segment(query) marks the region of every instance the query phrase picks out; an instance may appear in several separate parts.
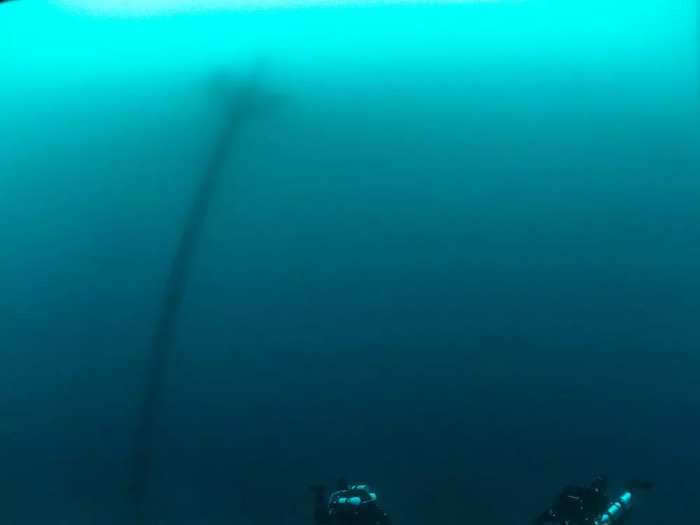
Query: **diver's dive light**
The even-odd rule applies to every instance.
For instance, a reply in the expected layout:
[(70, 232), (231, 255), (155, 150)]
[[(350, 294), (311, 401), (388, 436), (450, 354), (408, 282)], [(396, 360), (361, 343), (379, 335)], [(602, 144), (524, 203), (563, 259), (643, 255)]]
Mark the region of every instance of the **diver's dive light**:
[(631, 492), (625, 492), (617, 499), (612, 503), (605, 513), (602, 514), (599, 519), (594, 522), (595, 525), (610, 525), (616, 523), (624, 516), (625, 516), (631, 507)]

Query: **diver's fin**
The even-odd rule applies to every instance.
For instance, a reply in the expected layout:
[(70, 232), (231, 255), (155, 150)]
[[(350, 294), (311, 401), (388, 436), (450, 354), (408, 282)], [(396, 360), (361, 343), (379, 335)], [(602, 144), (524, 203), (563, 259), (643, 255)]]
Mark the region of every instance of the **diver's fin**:
[(322, 494), (325, 490), (325, 485), (321, 484), (311, 484), (313, 485), (309, 485), (309, 491), (310, 491), (315, 494)]
[(653, 482), (646, 480), (629, 480), (625, 482), (624, 486), (626, 490), (651, 490), (654, 486)]
[(336, 490), (347, 490), (349, 487), (348, 483), (345, 478), (341, 477), (336, 481)]

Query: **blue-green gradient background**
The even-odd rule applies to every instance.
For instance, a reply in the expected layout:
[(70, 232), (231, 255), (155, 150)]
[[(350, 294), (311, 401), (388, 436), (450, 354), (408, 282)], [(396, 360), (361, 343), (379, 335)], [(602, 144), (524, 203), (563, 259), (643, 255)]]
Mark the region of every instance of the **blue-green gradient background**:
[(696, 10), (691, 0), (531, 0), (520, 3), (216, 12), (143, 18), (97, 15), (63, 9), (60, 4), (26, 0), (0, 5), (0, 522), (10, 524), (128, 524), (128, 455), (145, 375), (146, 356), (170, 263), (191, 199), (222, 125), (222, 101), (211, 88), (210, 76), (223, 68), (242, 78), (262, 60), (264, 86), (285, 98), (279, 110), (248, 123), (234, 145), (224, 183), (209, 212), (184, 300), (156, 438), (157, 451), (148, 503), (157, 524), (309, 525), (312, 518), (308, 482), (332, 482), (338, 475), (374, 484), (397, 525), (523, 524), (545, 507), (560, 486), (606, 472), (616, 488), (627, 477), (649, 477), (658, 484), (630, 524), (692, 523), (697, 518), (700, 463), (700, 215)]

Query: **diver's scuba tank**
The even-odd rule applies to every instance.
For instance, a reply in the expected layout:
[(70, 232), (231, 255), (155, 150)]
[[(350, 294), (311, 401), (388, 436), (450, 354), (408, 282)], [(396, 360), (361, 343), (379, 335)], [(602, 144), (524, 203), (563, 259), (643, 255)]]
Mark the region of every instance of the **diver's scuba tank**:
[(594, 525), (611, 525), (620, 522), (628, 513), (631, 507), (631, 502), (632, 496), (631, 492), (628, 491), (623, 493), (620, 497), (613, 501), (606, 511), (594, 522)]

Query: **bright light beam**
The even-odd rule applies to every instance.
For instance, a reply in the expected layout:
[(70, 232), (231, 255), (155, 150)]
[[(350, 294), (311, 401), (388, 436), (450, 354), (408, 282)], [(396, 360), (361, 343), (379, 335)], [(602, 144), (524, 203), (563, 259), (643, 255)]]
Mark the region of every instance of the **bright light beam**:
[(98, 14), (136, 16), (182, 12), (221, 10), (257, 10), (308, 7), (364, 7), (374, 5), (422, 4), (482, 4), (505, 3), (519, 3), (526, 0), (53, 0), (57, 4)]

